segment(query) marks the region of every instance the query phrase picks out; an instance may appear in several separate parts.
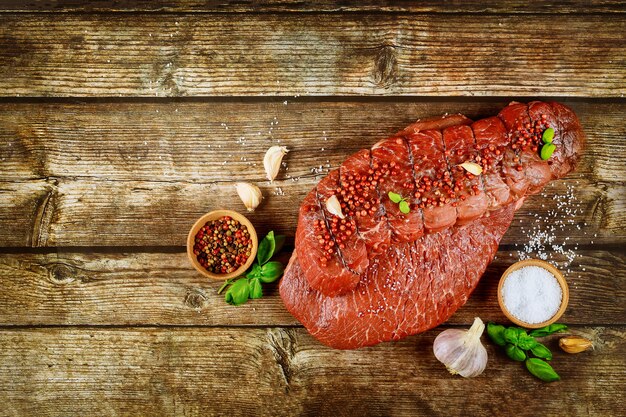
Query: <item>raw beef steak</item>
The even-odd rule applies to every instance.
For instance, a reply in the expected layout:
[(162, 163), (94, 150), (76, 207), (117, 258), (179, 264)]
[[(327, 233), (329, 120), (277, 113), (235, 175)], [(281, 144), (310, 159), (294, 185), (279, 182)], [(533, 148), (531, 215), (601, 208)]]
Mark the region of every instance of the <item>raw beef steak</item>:
[[(281, 295), (290, 311), (315, 335), (331, 346), (350, 348), (395, 339), (433, 327), (449, 317), (464, 302), (491, 259), (499, 241), (511, 220), (512, 213), (528, 195), (536, 193), (549, 181), (567, 174), (576, 166), (583, 144), (583, 134), (577, 119), (570, 109), (558, 103), (532, 102), (528, 104), (512, 103), (495, 116), (474, 122), (460, 114), (418, 121), (392, 137), (349, 156), (339, 168), (330, 172), (306, 197), (301, 205), (294, 253), (281, 284)], [(542, 135), (549, 128), (554, 130), (554, 152), (548, 160), (541, 159)], [(408, 212), (390, 198), (388, 192), (398, 193), (411, 208)], [(341, 214), (326, 206), (332, 197), (336, 197), (341, 207)], [(471, 239), (477, 240), (482, 234), (484, 241), (465, 247)], [(388, 284), (399, 291), (400, 295), (385, 289)], [(388, 311), (375, 320), (374, 315)]]
[(497, 250), (498, 244), (512, 220), (514, 211), (512, 205), (463, 227), (449, 228), (439, 233), (429, 234), (416, 241), (392, 245), (385, 252), (373, 258), (355, 290), (341, 296), (329, 297), (311, 288), (298, 262), (297, 255), (293, 255), (280, 284), (280, 294), (287, 308), (308, 330), (311, 334), (323, 343), (334, 348), (349, 349), (376, 344), (383, 341), (395, 340), (430, 329), (445, 321), (461, 306), (465, 303)]

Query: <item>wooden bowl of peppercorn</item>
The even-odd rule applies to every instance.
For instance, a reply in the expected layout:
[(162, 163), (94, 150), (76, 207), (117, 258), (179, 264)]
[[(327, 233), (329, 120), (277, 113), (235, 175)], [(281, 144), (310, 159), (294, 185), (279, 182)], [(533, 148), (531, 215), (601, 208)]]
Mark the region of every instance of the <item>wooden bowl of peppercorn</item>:
[(236, 211), (228, 210), (215, 210), (204, 215), (197, 220), (189, 232), (187, 239), (187, 255), (194, 268), (203, 275), (216, 280), (224, 280), (236, 277), (242, 274), (248, 269), (255, 259), (258, 247), (258, 241), (256, 232), (251, 222), (244, 216)]

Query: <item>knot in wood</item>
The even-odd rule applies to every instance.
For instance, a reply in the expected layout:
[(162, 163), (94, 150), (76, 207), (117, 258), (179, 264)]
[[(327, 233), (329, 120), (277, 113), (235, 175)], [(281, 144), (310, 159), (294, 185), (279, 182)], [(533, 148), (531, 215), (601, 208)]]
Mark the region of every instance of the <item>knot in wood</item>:
[(76, 270), (72, 267), (66, 264), (58, 263), (50, 266), (49, 269), (49, 277), (52, 282), (56, 284), (68, 284), (74, 281), (76, 274)]
[(395, 47), (391, 45), (384, 45), (379, 49), (375, 58), (375, 62), (373, 76), (375, 84), (379, 87), (383, 88), (387, 88), (394, 83), (397, 75), (397, 60)]
[(201, 291), (196, 289), (197, 290), (192, 290), (188, 292), (183, 303), (187, 306), (193, 309), (198, 310), (202, 309), (207, 299), (205, 295)]
[(268, 331), (268, 338), (269, 346), (280, 369), (286, 384), (286, 391), (289, 391), (289, 385), (292, 379), (294, 371), (292, 362), (296, 352), (296, 341), (295, 336), (291, 330), (278, 328), (279, 329), (272, 329)]

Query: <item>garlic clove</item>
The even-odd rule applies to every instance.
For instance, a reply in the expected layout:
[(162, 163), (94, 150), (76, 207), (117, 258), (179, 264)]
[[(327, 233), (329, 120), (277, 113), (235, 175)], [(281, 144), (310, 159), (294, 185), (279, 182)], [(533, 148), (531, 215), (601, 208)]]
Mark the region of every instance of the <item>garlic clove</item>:
[(480, 375), (486, 367), (488, 357), (487, 352), (480, 339), (485, 327), (481, 319), (476, 317), (473, 324), (469, 330), (451, 329), (446, 330), (439, 334), (434, 342), (433, 349), (436, 358), (443, 363), (451, 374), (458, 374), (464, 377), (474, 377)]
[(267, 151), (264, 157), (264, 161), (263, 161), (266, 174), (269, 181), (271, 182), (275, 179), (279, 172), (282, 160), (284, 156), (288, 151), (287, 147), (283, 146), (271, 146)]
[(339, 201), (335, 194), (331, 196), (331, 197), (326, 200), (326, 209), (332, 214), (342, 219), (346, 218), (342, 212), (342, 209)]
[(559, 345), (561, 349), (567, 353), (573, 354), (582, 352), (589, 349), (593, 349), (593, 345), (592, 341), (582, 337), (578, 336), (569, 336), (563, 337), (559, 340)]
[(479, 175), (483, 172), (483, 168), (478, 164), (474, 162), (468, 161), (461, 164), (459, 165), (462, 167), (467, 171), (474, 175), (478, 176)]
[(247, 182), (239, 182), (235, 184), (236, 190), (240, 198), (248, 211), (254, 211), (258, 206), (263, 198), (262, 193), (258, 186)]

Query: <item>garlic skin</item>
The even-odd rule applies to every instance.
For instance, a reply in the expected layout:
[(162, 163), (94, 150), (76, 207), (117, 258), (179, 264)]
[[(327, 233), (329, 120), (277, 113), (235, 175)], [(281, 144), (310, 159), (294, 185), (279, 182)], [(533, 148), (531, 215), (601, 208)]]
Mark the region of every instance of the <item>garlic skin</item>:
[(458, 329), (449, 329), (444, 331), (438, 335), (434, 342), (433, 349), (436, 358), (445, 365), (451, 374), (458, 374), (464, 377), (474, 377), (480, 375), (486, 367), (488, 357), (486, 349), (481, 343), (480, 338), (484, 330), (485, 326), (481, 319), (476, 317), (470, 329), (466, 331)]
[(250, 183), (244, 182), (239, 182), (235, 184), (236, 190), (243, 203), (248, 211), (254, 211), (258, 206), (263, 198), (262, 193), (258, 186)]
[(342, 209), (339, 201), (336, 195), (332, 195), (331, 197), (326, 200), (326, 209), (332, 214), (342, 219), (346, 218), (342, 212)]
[(288, 151), (287, 147), (283, 146), (271, 146), (266, 152), (263, 163), (268, 180), (271, 182), (275, 179), (280, 169), (281, 163), (284, 156)]

